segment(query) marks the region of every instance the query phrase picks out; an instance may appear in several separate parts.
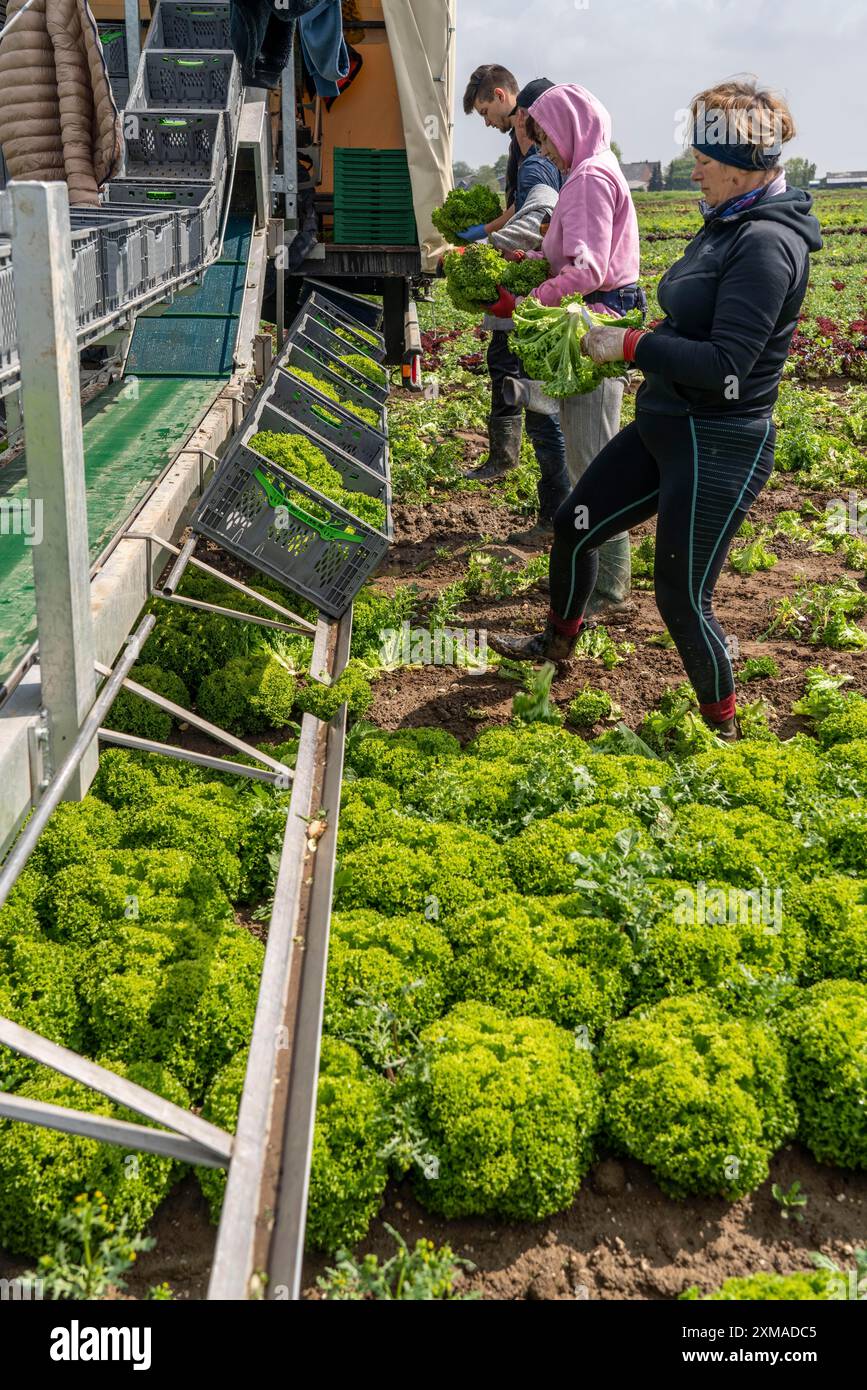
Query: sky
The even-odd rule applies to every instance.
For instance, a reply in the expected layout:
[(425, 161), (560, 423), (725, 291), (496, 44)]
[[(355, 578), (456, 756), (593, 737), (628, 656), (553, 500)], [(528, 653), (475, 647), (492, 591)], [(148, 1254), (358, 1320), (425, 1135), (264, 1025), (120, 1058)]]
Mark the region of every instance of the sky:
[(815, 162), (820, 176), (830, 170), (867, 169), (867, 2), (861, 0), (705, 0), (456, 0), (457, 22), (454, 158), (476, 166), (494, 162), (505, 147), (505, 138), (463, 112), (462, 96), (470, 72), (481, 63), (498, 61), (510, 69), (522, 83), (539, 76), (586, 86), (608, 107), (624, 161), (661, 160), (665, 164), (684, 151), (675, 138), (677, 116), (695, 92), (736, 74), (751, 73), (787, 96), (799, 135), (786, 147), (785, 158), (799, 154)]

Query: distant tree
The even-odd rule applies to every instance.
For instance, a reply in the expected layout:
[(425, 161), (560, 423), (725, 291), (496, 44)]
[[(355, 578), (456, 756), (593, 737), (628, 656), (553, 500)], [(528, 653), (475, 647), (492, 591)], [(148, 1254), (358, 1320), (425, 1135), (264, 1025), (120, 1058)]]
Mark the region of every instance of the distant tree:
[(695, 160), (687, 154), (671, 161), (666, 172), (665, 189), (686, 189), (692, 187), (691, 175)]
[(622, 151), (617, 141), (611, 140), (611, 149), (617, 158), (619, 163), (623, 163)]
[(661, 170), (661, 164), (655, 162), (652, 166), (651, 176), (648, 186), (648, 191), (662, 191), (665, 186)]
[(470, 165), (463, 161), (457, 161), (452, 165), (453, 179), (455, 184), (463, 180), (472, 181), (475, 172)]
[(803, 188), (808, 188), (812, 179), (816, 177), (816, 164), (801, 157), (792, 157), (784, 164), (788, 185)]
[(481, 184), (490, 188), (496, 192), (500, 190), (496, 173), (493, 165), (483, 165), (478, 168), (471, 177), (471, 184)]
[(505, 177), (507, 172), (508, 160), (508, 154), (502, 154), (495, 162), (493, 167), (495, 174), (499, 177)]

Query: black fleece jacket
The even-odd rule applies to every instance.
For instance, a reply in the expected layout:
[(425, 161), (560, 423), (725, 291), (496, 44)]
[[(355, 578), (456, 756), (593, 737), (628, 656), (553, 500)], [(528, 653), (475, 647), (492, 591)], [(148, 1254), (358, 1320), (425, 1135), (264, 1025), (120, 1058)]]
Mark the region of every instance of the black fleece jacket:
[(682, 258), (668, 270), (659, 283), (658, 300), (667, 317), (657, 328), (640, 339), (634, 359), (646, 379), (637, 396), (636, 409), (676, 415), (732, 414), (762, 418), (771, 414), (809, 276), (809, 254), (822, 248), (819, 224), (811, 212), (812, 197), (801, 189), (788, 189), (776, 196), (765, 198), (736, 216), (711, 220), (690, 242)]

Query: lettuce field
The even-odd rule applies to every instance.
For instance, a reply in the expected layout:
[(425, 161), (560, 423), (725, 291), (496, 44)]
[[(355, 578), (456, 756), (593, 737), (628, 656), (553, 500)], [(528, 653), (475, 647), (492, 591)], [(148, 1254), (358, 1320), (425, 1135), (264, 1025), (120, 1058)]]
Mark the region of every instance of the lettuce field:
[[(450, 305), (440, 283), (422, 306), (425, 396), (394, 388), (388, 405), (396, 540), (382, 568), (356, 601), (350, 664), (332, 689), (309, 682), (310, 641), (179, 606), (160, 622), (132, 676), (291, 761), (303, 712), (330, 719), (344, 701), (350, 709), (308, 1219), (308, 1297), (320, 1297), (323, 1273), (394, 1252), (394, 1233), (451, 1247), (457, 1295), (494, 1299), (835, 1297), (832, 1272), (863, 1271), (867, 1162), (867, 192), (818, 195), (824, 238), (780, 393), (776, 468), (727, 561), (715, 603), (733, 654), (743, 740), (725, 746), (704, 726), (652, 597), (654, 524), (632, 534), (634, 593), (628, 610), (582, 634), (576, 662), (552, 681), (487, 649), (487, 632), (537, 630), (547, 609), (547, 553), (509, 538), (532, 524), (537, 471), (530, 447), (503, 484), (468, 484), (463, 471), (485, 457), (488, 386), (480, 321)], [(288, 793), (112, 748), (86, 801), (60, 807), (0, 918), (0, 1012), (232, 1128), (242, 1087)], [(167, 1279), (180, 1296), (201, 1297), (225, 1175), (144, 1155), (138, 1181), (127, 1182), (123, 1154), (91, 1140), (0, 1121), (0, 1274), (29, 1267), (55, 1245), (61, 1221), (80, 1193), (102, 1192), (112, 1215), (158, 1241), (138, 1262), (132, 1292)], [(656, 318), (654, 287), (699, 225), (690, 195), (638, 195), (644, 283)], [(119, 1114), (109, 1103), (10, 1053), (0, 1060), (0, 1086), (36, 1100)], [(189, 736), (165, 714), (124, 693), (107, 721), (117, 729), (178, 742)], [(221, 605), (229, 593), (217, 580), (188, 573), (181, 593)], [(252, 575), (259, 592), (298, 608), (298, 601)]]

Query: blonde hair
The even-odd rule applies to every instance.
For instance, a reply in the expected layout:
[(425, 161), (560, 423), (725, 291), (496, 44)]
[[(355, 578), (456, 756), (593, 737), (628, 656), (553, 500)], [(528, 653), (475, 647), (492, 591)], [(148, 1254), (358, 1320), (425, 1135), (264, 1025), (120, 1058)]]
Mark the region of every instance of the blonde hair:
[(693, 136), (696, 128), (718, 130), (721, 125), (725, 127), (728, 141), (752, 146), (759, 151), (770, 150), (791, 140), (796, 134), (795, 123), (788, 105), (782, 95), (770, 89), (762, 87), (754, 76), (729, 79), (695, 95), (690, 104)]

